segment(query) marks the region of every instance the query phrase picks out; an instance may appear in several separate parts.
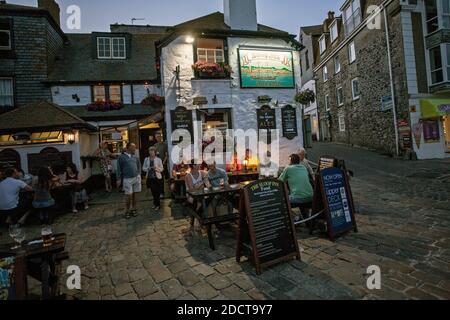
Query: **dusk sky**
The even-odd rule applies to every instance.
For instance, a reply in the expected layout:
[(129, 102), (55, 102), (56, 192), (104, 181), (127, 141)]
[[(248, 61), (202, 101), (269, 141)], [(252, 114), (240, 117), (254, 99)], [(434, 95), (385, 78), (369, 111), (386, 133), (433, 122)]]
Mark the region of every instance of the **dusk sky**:
[[(64, 21), (68, 17), (66, 10), (68, 6), (75, 4), (81, 8), (81, 31), (66, 30), (65, 23), (61, 24), (66, 32), (74, 32), (109, 31), (109, 25), (116, 22), (130, 24), (132, 18), (144, 18), (145, 20), (135, 22), (135, 24), (166, 25), (173, 25), (217, 11), (223, 12), (223, 0), (129, 0), (125, 1), (119, 0), (56, 0), (61, 8), (61, 16)], [(281, 29), (297, 35), (301, 26), (313, 25), (322, 23), (326, 16), (328, 11), (333, 10), (338, 12), (340, 5), (345, 1), (332, 0), (257, 0), (258, 10), (258, 22), (267, 25)], [(37, 0), (7, 0), (7, 3), (36, 6)]]

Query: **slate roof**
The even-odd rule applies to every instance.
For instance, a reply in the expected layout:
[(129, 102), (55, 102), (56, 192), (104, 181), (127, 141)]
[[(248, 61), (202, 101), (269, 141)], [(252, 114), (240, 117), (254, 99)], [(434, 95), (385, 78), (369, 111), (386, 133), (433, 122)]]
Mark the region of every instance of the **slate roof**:
[(77, 116), (62, 108), (48, 101), (38, 101), (13, 110), (0, 115), (0, 132), (6, 133), (15, 132), (22, 130), (38, 131), (48, 129), (61, 129), (65, 128), (70, 129), (79, 129), (83, 128), (95, 130), (95, 128), (91, 126), (86, 122)]
[(95, 34), (67, 34), (69, 42), (59, 54), (58, 60), (54, 62), (52, 70), (48, 78), (48, 82), (114, 82), (137, 81), (154, 81), (157, 77), (157, 73), (155, 61), (156, 56), (155, 42), (162, 36), (147, 34), (137, 34), (129, 35), (131, 41), (130, 58), (122, 60), (101, 60), (96, 58), (95, 53), (96, 47), (94, 42)]
[(63, 109), (74, 115), (87, 121), (110, 121), (119, 119), (122, 120), (133, 120), (145, 118), (153, 115), (161, 111), (162, 107), (145, 106), (138, 104), (133, 105), (125, 105), (122, 109), (103, 112), (88, 111), (86, 107), (81, 106), (63, 107)]

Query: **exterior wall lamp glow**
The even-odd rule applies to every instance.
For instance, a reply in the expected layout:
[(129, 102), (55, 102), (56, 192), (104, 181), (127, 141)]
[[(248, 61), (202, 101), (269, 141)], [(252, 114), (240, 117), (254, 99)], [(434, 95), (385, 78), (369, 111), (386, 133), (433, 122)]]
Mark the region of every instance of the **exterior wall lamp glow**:
[(68, 136), (68, 143), (72, 145), (73, 144), (75, 143), (75, 134), (73, 132), (69, 132), (71, 133), (68, 133), (67, 138)]
[(194, 43), (195, 39), (194, 37), (190, 36), (186, 36), (185, 40), (186, 42), (186, 43), (190, 44)]

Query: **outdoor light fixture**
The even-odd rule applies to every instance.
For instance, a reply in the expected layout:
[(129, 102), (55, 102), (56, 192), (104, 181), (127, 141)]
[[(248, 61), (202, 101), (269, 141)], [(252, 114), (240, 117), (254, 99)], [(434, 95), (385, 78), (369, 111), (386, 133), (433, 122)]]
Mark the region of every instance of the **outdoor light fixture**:
[(69, 132), (67, 138), (68, 136), (68, 140), (69, 144), (74, 144), (75, 142), (75, 134), (73, 132)]
[(190, 44), (194, 43), (195, 40), (194, 37), (191, 36), (187, 36), (185, 40), (186, 40), (186, 43)]

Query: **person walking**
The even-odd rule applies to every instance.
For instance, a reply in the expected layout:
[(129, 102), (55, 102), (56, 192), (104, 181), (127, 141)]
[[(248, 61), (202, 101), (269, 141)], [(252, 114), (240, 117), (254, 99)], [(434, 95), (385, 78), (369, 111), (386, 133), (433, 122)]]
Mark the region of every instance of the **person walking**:
[(164, 169), (163, 162), (157, 155), (157, 151), (155, 147), (151, 147), (149, 150), (149, 156), (144, 160), (143, 170), (146, 174), (146, 185), (151, 191), (153, 198), (153, 209), (158, 212), (161, 208), (161, 195), (163, 192), (164, 184), (163, 175)]
[(140, 160), (136, 153), (136, 145), (133, 143), (128, 143), (125, 152), (119, 157), (117, 167), (117, 187), (120, 188), (123, 180), (123, 188), (127, 198), (126, 200), (127, 210), (124, 217), (127, 219), (138, 216), (137, 204), (138, 200), (138, 195), (142, 190), (142, 181), (141, 172), (142, 168)]
[(107, 142), (103, 142), (100, 146), (100, 147), (94, 154), (95, 157), (99, 158), (100, 162), (100, 167), (103, 174), (105, 178), (105, 186), (106, 192), (111, 193), (112, 191), (112, 184), (111, 180), (112, 168), (112, 164), (111, 160), (112, 156)]
[[(164, 186), (164, 177), (169, 180), (168, 161), (169, 157), (168, 152), (168, 146), (166, 142), (164, 142), (161, 134), (156, 134), (155, 137), (156, 143), (154, 146), (156, 149), (156, 156), (160, 158), (162, 160), (163, 166), (164, 167), (162, 185)], [(164, 199), (165, 197), (164, 188), (163, 188), (161, 194), (161, 198)]]
[(54, 186), (53, 176), (50, 170), (46, 167), (42, 167), (38, 172), (38, 177), (34, 190), (35, 188), (34, 200), (32, 204), (33, 208), (39, 213), (39, 218), (43, 226), (49, 226), (51, 223), (50, 217), (50, 213), (52, 209), (55, 205), (55, 201), (51, 194), (51, 190)]

